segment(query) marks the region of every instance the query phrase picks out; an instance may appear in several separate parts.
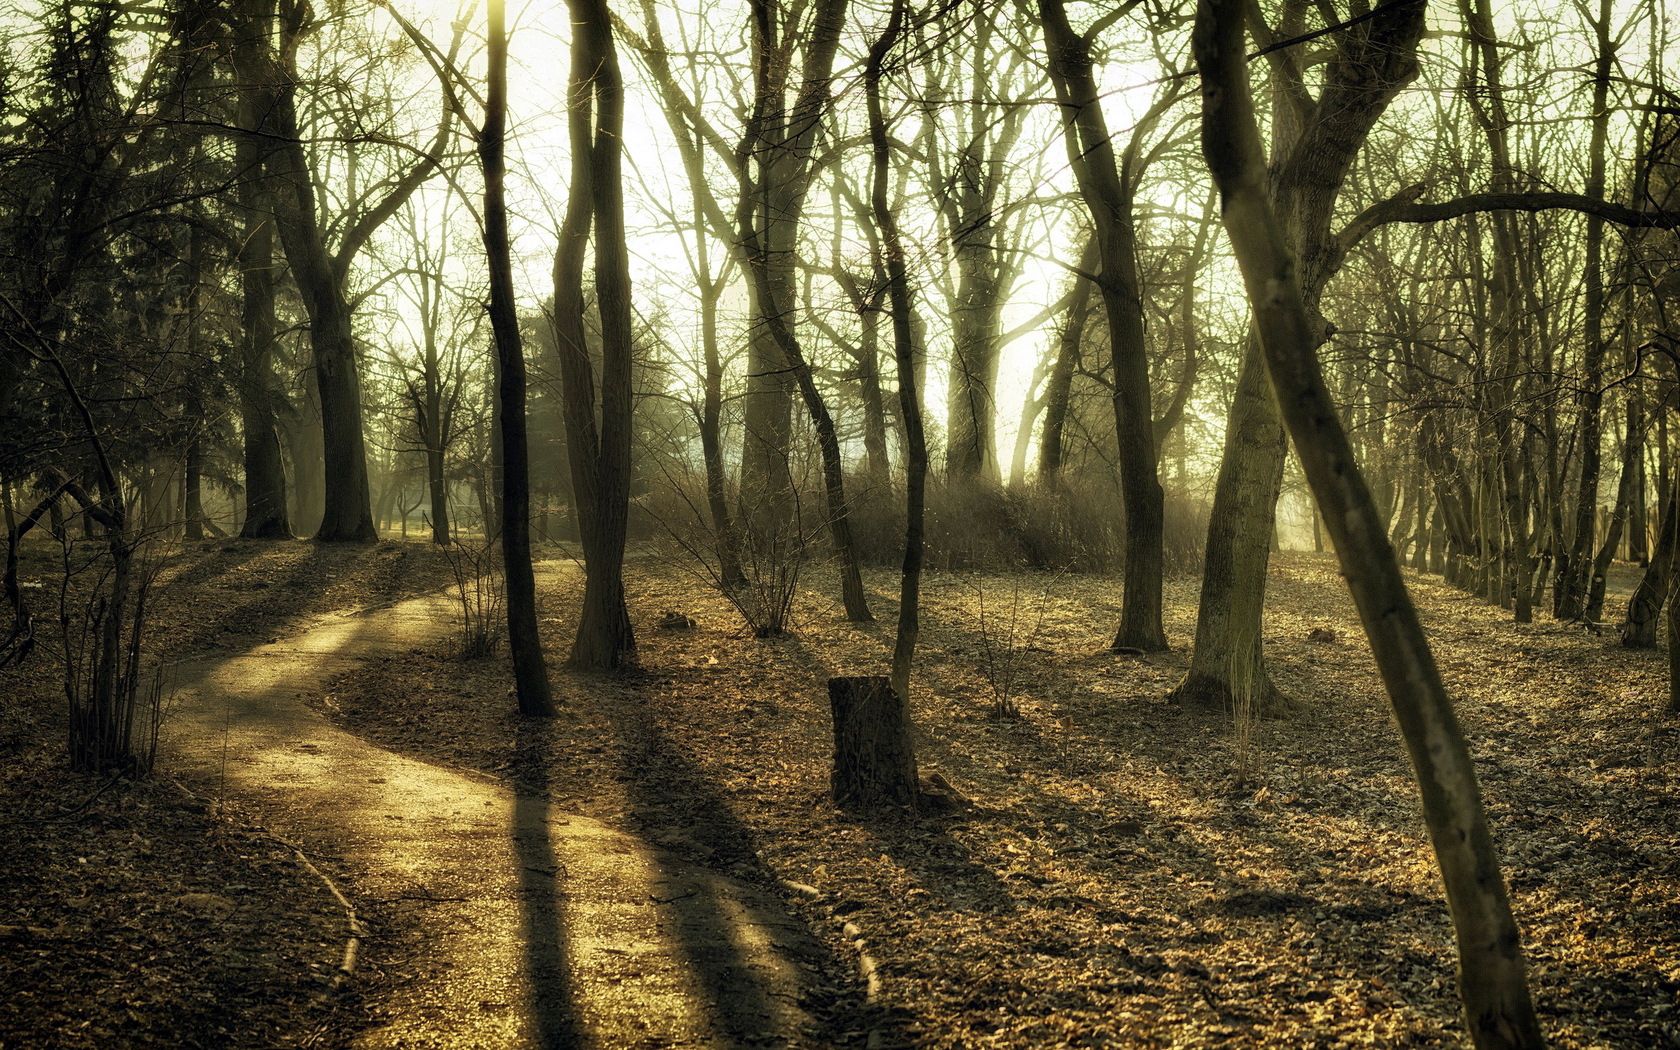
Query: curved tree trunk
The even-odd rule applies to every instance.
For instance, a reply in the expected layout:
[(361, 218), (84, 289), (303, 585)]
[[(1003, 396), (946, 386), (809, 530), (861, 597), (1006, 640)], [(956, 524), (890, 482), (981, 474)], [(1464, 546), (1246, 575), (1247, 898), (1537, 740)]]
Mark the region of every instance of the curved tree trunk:
[[(1528, 991), (1520, 936), (1509, 904), (1470, 755), (1405, 584), (1378, 507), (1360, 471), (1315, 357), (1319, 327), (1304, 298), (1296, 258), (1266, 189), (1265, 163), (1249, 92), (1241, 0), (1207, 0), (1198, 9), (1193, 51), (1203, 80), (1203, 153), (1222, 195), (1225, 226), (1242, 271), (1268, 373), (1315, 499), (1319, 503), (1412, 761), (1458, 939), (1460, 992), (1471, 1039), (1481, 1049), (1539, 1047), (1544, 1043)], [(1422, 3), (1394, 4), (1393, 46), (1415, 45), (1423, 29)], [(1400, 69), (1391, 90), (1411, 79)]]
[(1135, 183), (1121, 175), (1095, 83), (1089, 41), (1071, 29), (1061, 0), (1038, 0), (1050, 72), (1062, 114), (1064, 145), (1091, 218), (1102, 270), (1098, 286), (1109, 328), (1113, 376), (1113, 402), (1126, 526), (1122, 616), (1111, 646), (1117, 650), (1157, 651), (1167, 648), (1162, 619), (1164, 498), (1157, 474), (1156, 445), (1133, 214)]
[(908, 704), (910, 675), (919, 632), (919, 587), (924, 555), (925, 486), (928, 464), (920, 391), (915, 364), (917, 345), (912, 328), (914, 306), (902, 241), (889, 198), (890, 141), (880, 97), (882, 67), (900, 35), (905, 21), (905, 0), (895, 0), (887, 27), (870, 50), (865, 73), (872, 157), (872, 210), (874, 222), (880, 231), (892, 311), (892, 333), (900, 403), (906, 434), (906, 525), (898, 623), (892, 665), (891, 684), (903, 704)]
[(1668, 590), (1680, 529), (1680, 486), (1672, 486), (1664, 506), (1656, 545), (1639, 584), (1629, 600), (1620, 633), (1622, 645), (1632, 648), (1652, 648), (1656, 647), (1659, 622), (1668, 597)]

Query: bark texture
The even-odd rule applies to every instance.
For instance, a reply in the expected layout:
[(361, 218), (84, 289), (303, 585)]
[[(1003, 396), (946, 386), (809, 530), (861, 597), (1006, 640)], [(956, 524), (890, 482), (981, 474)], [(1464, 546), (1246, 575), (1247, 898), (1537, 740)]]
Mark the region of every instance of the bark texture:
[(906, 705), (886, 676), (835, 677), (828, 680), (834, 738), (831, 789), (835, 804), (848, 809), (867, 809), (889, 806), (915, 808), (920, 788)]

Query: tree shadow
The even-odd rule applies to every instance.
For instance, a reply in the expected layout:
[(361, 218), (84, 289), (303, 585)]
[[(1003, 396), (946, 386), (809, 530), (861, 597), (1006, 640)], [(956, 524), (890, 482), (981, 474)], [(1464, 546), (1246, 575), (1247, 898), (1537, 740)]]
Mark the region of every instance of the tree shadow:
[[(650, 852), (670, 896), (659, 901), (675, 913), (669, 930), (705, 998), (714, 1032), (732, 1046), (783, 1039), (798, 1044), (841, 1046), (858, 1044), (869, 1029), (889, 1037), (898, 1020), (869, 1005), (854, 965), (836, 956), (798, 915), (780, 900), (781, 884), (760, 858), (754, 835), (732, 810), (728, 796), (682, 748), (668, 741), (654, 714), (636, 693), (624, 692), (604, 704), (619, 740), (631, 820), (658, 847)], [(766, 943), (780, 981), (742, 947), (744, 937)], [(721, 882), (723, 877), (735, 880), (736, 888)]]
[(530, 786), (516, 789), (511, 832), (517, 875), (530, 1008), (531, 1034), (536, 1046), (549, 1050), (562, 1050), (589, 1045), (581, 1024), (569, 968), (564, 893), (565, 870), (555, 851), (550, 828), (551, 810), (547, 795), (548, 777), (545, 758), (553, 735), (547, 722), (526, 719), (519, 724), (513, 767), (518, 784)]

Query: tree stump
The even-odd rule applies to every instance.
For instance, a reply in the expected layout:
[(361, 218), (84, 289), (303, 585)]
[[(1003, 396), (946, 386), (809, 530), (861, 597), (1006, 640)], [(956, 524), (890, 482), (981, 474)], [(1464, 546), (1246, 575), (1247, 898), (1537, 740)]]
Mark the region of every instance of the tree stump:
[(862, 809), (885, 806), (916, 807), (919, 795), (917, 769), (905, 704), (885, 676), (853, 676), (829, 678), (828, 687), (833, 722), (834, 744), (832, 783), (833, 800), (843, 808)]

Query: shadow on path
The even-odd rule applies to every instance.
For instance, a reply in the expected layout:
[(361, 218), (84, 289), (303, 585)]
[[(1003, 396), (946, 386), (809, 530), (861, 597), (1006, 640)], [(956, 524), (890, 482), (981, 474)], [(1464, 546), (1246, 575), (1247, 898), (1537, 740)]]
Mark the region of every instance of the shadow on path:
[[(885, 1019), (868, 1006), (854, 963), (837, 957), (785, 903), (777, 879), (760, 860), (753, 834), (733, 812), (727, 794), (681, 748), (667, 739), (653, 712), (635, 696), (620, 696), (612, 713), (624, 763), (625, 787), (635, 822), (670, 851), (660, 851), (661, 874), (679, 919), (672, 930), (677, 949), (688, 960), (710, 1006), (714, 1033), (731, 1046), (757, 1043), (776, 1032), (800, 1031), (809, 1045), (840, 1046), (857, 1044), (872, 1025), (879, 1030)], [(748, 894), (720, 895), (715, 870), (765, 888)]]
[(546, 795), (548, 783), (546, 764), (540, 759), (550, 742), (551, 726), (545, 722), (526, 720), (520, 724), (513, 769), (519, 782), (536, 790), (519, 789), (514, 801), (511, 834), (514, 847), (533, 1033), (538, 1045), (548, 1050), (563, 1050), (587, 1045), (579, 1022), (569, 965), (565, 898), (567, 873), (556, 852), (550, 828), (552, 817)]

